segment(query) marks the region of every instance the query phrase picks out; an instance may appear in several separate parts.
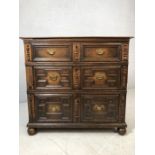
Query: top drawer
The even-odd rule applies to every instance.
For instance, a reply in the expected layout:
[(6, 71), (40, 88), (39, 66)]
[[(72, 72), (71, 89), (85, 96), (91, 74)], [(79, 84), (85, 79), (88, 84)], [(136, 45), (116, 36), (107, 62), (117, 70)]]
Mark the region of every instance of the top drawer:
[(32, 61), (37, 62), (73, 62), (71, 61), (78, 62), (115, 62), (128, 61), (128, 42), (100, 42), (97, 40), (93, 42), (83, 42), (79, 40), (78, 42), (69, 40), (70, 41), (55, 41), (47, 40), (47, 42), (45, 38), (45, 40), (34, 40), (24, 44), (25, 46), (26, 62)]
[(82, 43), (81, 46), (81, 61), (120, 61), (121, 59), (121, 44), (117, 43), (112, 44), (108, 43)]
[(60, 44), (56, 43), (51, 43), (48, 45), (32, 45), (32, 51), (33, 49), (32, 56), (32, 61), (72, 61), (72, 44), (68, 43), (64, 43)]

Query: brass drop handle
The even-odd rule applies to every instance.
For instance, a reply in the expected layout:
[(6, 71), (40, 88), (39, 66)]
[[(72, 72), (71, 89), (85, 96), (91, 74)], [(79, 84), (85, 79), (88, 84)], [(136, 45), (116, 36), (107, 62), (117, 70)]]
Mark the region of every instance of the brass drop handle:
[(49, 77), (52, 81), (56, 81), (58, 77), (57, 75), (50, 75)]
[(96, 53), (99, 55), (103, 55), (105, 52), (105, 50), (101, 48), (100, 49), (96, 49)]
[(99, 80), (103, 80), (104, 78), (104, 76), (96, 76), (96, 79)]
[(93, 107), (93, 110), (96, 112), (101, 112), (105, 110), (105, 106), (103, 105), (99, 105), (95, 104)]
[(52, 55), (53, 56), (54, 55), (56, 51), (53, 49), (48, 49), (48, 54)]
[(48, 111), (51, 112), (59, 112), (61, 110), (59, 105), (51, 105), (48, 107)]

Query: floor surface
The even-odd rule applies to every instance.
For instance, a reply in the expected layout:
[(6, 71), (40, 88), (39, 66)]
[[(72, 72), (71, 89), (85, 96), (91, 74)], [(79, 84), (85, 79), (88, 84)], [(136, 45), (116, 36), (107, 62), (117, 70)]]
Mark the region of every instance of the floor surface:
[(125, 136), (121, 136), (116, 133), (110, 131), (98, 130), (63, 130), (59, 131), (55, 130), (39, 131), (36, 135), (32, 136), (27, 135), (27, 130), (26, 126), (28, 119), (27, 108), (27, 104), (25, 103), (21, 103), (20, 106), (20, 136), (19, 134), (20, 140), (20, 155), (134, 155), (134, 91), (135, 90), (131, 89), (129, 90), (128, 91), (127, 98), (126, 117), (126, 121), (128, 126), (127, 130), (127, 134)]

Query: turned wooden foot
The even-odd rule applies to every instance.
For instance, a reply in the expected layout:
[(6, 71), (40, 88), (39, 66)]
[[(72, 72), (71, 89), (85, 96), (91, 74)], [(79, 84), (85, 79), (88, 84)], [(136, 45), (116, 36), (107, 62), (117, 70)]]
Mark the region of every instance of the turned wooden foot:
[(118, 128), (118, 132), (120, 135), (124, 135), (126, 132), (126, 128), (125, 127), (123, 128)]
[(116, 128), (113, 128), (113, 131), (118, 133), (118, 127), (114, 127)]
[(27, 131), (29, 135), (35, 135), (37, 132), (38, 131), (34, 128), (28, 128)]

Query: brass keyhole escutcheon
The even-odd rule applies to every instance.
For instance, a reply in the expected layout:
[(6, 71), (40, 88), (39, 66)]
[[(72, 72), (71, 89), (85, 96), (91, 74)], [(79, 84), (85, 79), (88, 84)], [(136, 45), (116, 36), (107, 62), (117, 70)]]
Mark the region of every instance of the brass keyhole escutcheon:
[(47, 52), (48, 50), (48, 54), (52, 56), (55, 55), (56, 51), (53, 49), (48, 49)]
[(49, 76), (50, 80), (55, 81), (57, 80), (58, 76), (56, 75), (51, 75)]
[(105, 52), (105, 50), (101, 48), (97, 49), (96, 50), (97, 55), (103, 55)]

